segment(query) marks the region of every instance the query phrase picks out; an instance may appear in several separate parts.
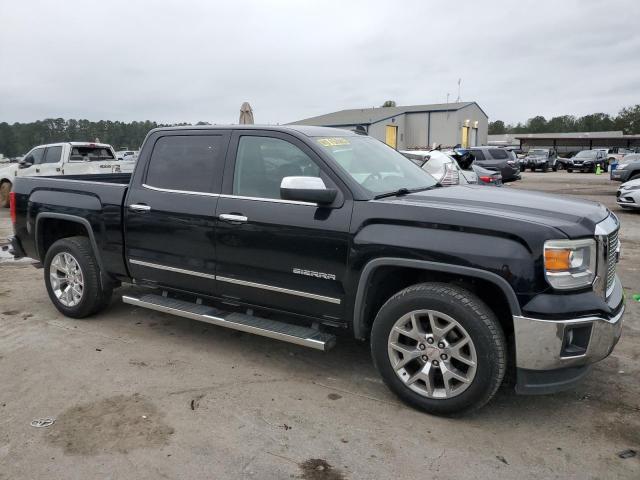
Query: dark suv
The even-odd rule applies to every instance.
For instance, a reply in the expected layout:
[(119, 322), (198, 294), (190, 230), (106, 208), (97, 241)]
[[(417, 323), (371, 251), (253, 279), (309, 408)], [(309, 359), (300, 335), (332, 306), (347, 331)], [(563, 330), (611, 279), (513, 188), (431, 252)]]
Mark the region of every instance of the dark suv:
[(503, 182), (508, 182), (517, 180), (521, 178), (520, 172), (517, 163), (517, 158), (514, 152), (504, 148), (483, 146), (481, 147), (473, 147), (469, 150), (475, 158), (475, 164), (487, 169), (500, 172), (501, 173)]
[(558, 167), (558, 159), (557, 152), (551, 148), (535, 148), (529, 150), (521, 165), (522, 166), (521, 171), (529, 167), (533, 173), (537, 168), (546, 173), (550, 167), (553, 171), (557, 171)]

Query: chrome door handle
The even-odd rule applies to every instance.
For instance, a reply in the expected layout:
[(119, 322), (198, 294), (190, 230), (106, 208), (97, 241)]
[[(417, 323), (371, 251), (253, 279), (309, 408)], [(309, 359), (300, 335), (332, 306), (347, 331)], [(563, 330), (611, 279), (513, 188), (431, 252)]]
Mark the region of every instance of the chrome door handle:
[(130, 211), (137, 212), (147, 212), (151, 210), (151, 207), (147, 205), (141, 204), (132, 204), (128, 207)]
[(248, 217), (242, 215), (230, 214), (220, 214), (218, 218), (223, 221), (225, 221), (233, 223), (245, 223), (248, 221)]

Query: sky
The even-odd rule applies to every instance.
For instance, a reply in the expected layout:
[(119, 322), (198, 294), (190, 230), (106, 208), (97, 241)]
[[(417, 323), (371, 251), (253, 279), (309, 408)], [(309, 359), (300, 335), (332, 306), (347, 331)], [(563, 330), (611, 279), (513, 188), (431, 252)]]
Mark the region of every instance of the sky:
[(237, 123), (241, 104), (248, 100), (258, 124), (285, 123), (342, 109), (380, 106), (387, 99), (402, 105), (441, 103), (458, 98), (458, 78), (462, 79), (459, 99), (477, 102), (491, 119), (514, 123), (538, 115), (549, 117), (566, 114), (617, 113), (622, 107), (640, 103), (640, 0), (439, 1), (341, 0), (206, 1), (70, 0), (60, 1), (0, 0), (0, 122), (25, 122), (54, 117), (131, 121)]

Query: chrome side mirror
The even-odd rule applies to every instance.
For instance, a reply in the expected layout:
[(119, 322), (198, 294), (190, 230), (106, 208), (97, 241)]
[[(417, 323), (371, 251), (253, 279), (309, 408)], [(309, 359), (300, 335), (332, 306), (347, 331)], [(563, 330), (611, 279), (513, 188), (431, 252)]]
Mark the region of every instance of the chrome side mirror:
[(337, 190), (327, 188), (321, 178), (316, 177), (292, 176), (290, 177), (284, 177), (281, 182), (280, 189), (280, 195), (282, 199), (307, 202), (321, 204), (329, 204), (333, 202), (337, 195)]

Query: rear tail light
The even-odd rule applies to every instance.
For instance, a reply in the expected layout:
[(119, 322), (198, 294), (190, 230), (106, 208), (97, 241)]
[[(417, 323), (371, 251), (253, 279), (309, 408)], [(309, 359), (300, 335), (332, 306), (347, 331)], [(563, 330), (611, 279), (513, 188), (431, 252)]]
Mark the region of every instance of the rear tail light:
[(484, 183), (491, 183), (492, 181), (492, 177), (488, 176), (480, 176), (479, 179)]
[(10, 217), (13, 225), (15, 225), (17, 216), (16, 215), (16, 203), (15, 192), (11, 191), (9, 194), (10, 210)]

